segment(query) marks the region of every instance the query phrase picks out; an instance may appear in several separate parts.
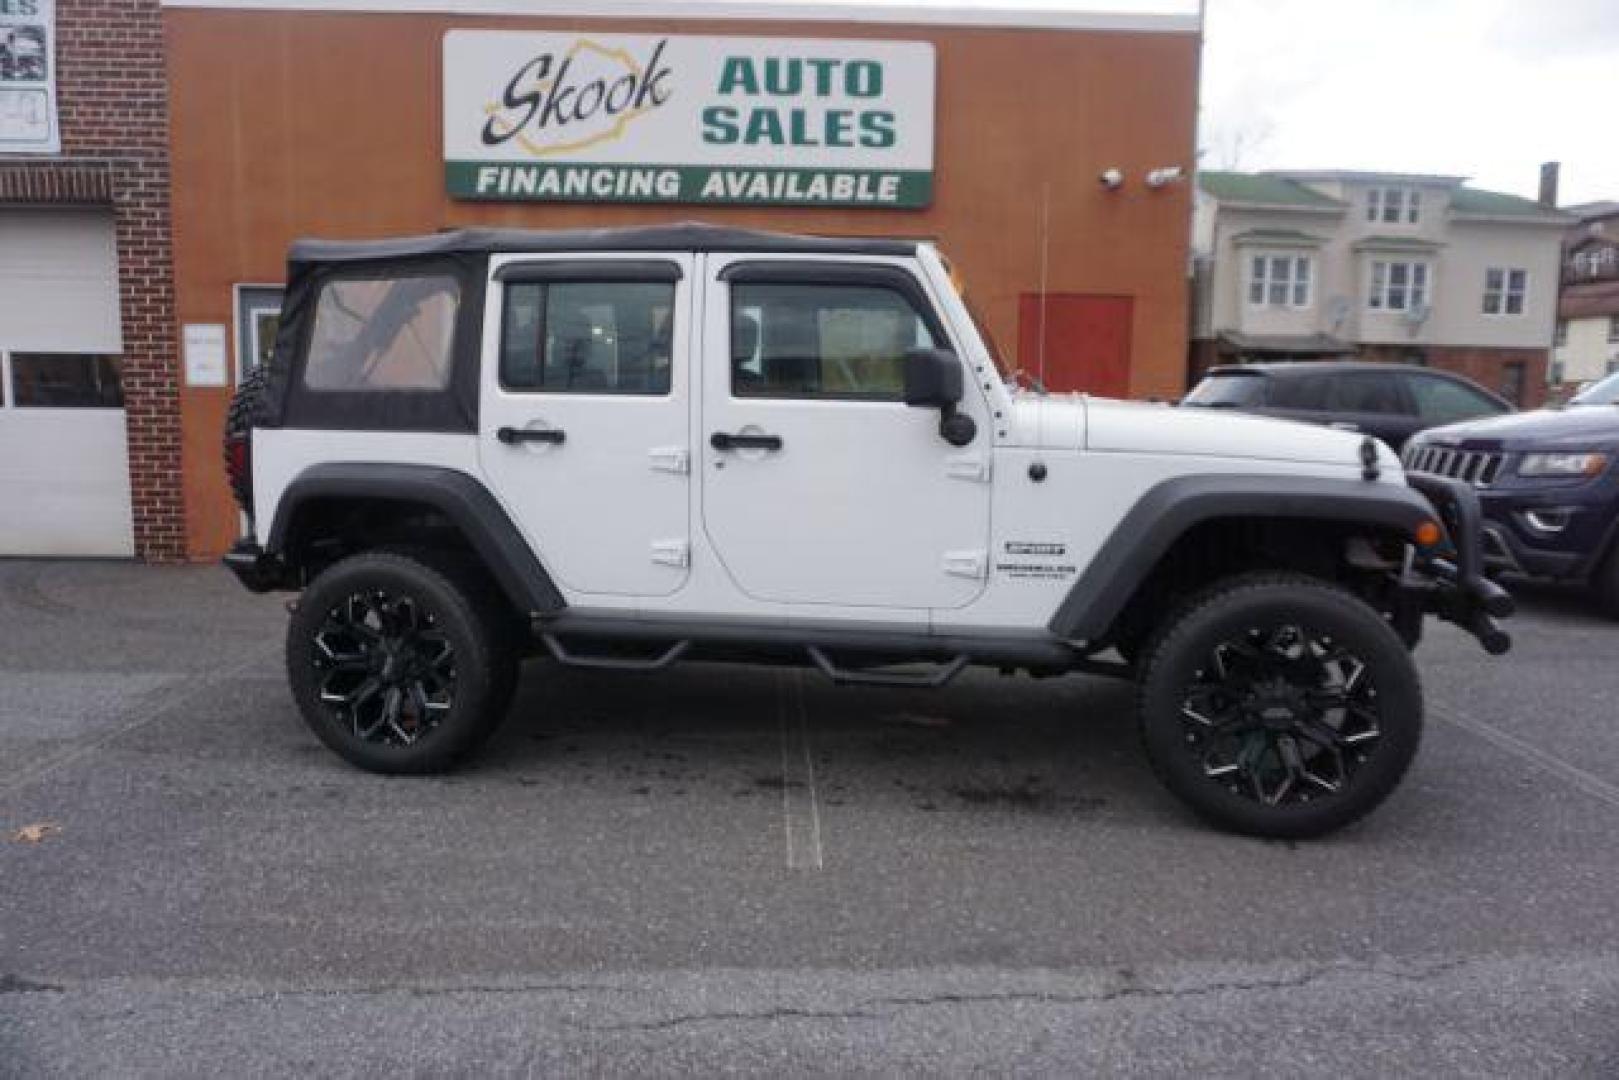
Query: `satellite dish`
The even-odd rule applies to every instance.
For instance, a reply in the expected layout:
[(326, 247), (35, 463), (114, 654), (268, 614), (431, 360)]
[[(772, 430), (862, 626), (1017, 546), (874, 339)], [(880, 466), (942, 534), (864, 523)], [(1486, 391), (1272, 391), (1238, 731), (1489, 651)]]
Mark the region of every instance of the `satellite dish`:
[(1426, 322), (1431, 313), (1431, 307), (1426, 304), (1409, 306), (1404, 313), (1404, 320), (1413, 333)]

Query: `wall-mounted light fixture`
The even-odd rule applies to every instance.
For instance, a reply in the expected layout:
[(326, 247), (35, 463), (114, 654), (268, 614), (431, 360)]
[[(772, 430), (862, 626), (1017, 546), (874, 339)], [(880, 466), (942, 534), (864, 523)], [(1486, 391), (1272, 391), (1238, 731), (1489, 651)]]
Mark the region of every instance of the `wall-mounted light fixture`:
[(1152, 169), (1146, 175), (1146, 183), (1149, 188), (1156, 189), (1184, 181), (1186, 177), (1184, 168), (1180, 166), (1170, 166)]

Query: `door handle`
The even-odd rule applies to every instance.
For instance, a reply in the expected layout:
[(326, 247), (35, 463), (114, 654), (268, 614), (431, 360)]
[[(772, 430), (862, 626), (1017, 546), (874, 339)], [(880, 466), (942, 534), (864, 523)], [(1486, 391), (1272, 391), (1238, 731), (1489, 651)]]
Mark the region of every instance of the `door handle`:
[(735, 434), (724, 432), (715, 432), (711, 435), (710, 443), (717, 450), (725, 451), (735, 449), (762, 449), (772, 451), (780, 451), (784, 445), (781, 436), (765, 434), (757, 435)]
[(565, 432), (560, 429), (519, 429), (504, 425), (496, 431), (496, 438), (503, 444), (512, 445), (529, 442), (540, 442), (554, 444), (562, 444), (565, 440)]

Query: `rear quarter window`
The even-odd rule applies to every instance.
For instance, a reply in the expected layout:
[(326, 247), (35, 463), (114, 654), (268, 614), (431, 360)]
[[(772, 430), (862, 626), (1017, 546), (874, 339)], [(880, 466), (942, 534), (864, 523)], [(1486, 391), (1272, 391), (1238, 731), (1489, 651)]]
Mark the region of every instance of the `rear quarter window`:
[(1507, 411), (1504, 405), (1483, 393), (1462, 383), (1441, 377), (1428, 375), (1407, 375), (1407, 383), (1419, 414), (1425, 422), (1440, 425), (1486, 415), (1494, 415)]
[(328, 281), (320, 289), (303, 376), (304, 385), (314, 391), (443, 390), (449, 383), (452, 364), (452, 347), (461, 291), (455, 278), (448, 275), (420, 275), (383, 278), (345, 278)]

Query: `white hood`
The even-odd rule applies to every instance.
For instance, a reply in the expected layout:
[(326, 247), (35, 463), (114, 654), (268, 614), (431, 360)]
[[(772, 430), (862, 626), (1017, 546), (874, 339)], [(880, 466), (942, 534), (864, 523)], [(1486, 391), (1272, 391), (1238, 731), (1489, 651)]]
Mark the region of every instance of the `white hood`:
[[(1229, 411), (1094, 398), (1086, 398), (1085, 447), (1091, 450), (1350, 465), (1359, 465), (1363, 435), (1324, 426)], [(1378, 443), (1380, 467), (1399, 473), (1399, 459), (1385, 444)]]

